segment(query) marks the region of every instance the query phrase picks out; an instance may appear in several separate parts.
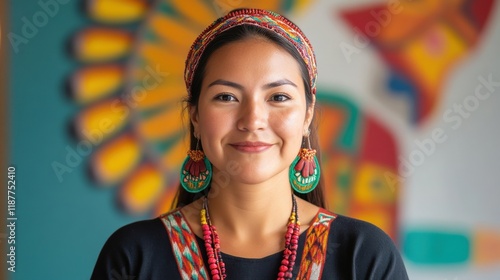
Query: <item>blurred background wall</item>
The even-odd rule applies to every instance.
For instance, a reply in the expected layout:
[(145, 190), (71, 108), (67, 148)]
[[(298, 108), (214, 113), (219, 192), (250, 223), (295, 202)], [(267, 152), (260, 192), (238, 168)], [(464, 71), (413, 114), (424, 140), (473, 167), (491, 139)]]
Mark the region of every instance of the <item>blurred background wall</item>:
[[(318, 61), (319, 128), (328, 203), (331, 210), (372, 222), (388, 233), (399, 246), (412, 279), (500, 279), (499, 163), (500, 75), (500, 7), (492, 0), (433, 1), (379, 0), (290, 0), (261, 1), (255, 0), (157, 0), (41, 0), (37, 1), (11, 1), (1, 5), (9, 18), (2, 21), (2, 50), (6, 55), (7, 77), (2, 79), (8, 111), (8, 132), (6, 137), (7, 163), (16, 167), (16, 188), (15, 273), (8, 272), (9, 279), (88, 279), (100, 249), (109, 235), (122, 225), (141, 219), (152, 218), (169, 209), (178, 181), (178, 170), (187, 150), (179, 101), (185, 94), (182, 77), (184, 61), (189, 47), (199, 32), (216, 18), (237, 7), (259, 7), (274, 10), (290, 17), (308, 36), (315, 48)], [(3, 226), (0, 237), (3, 247), (7, 243), (10, 230)], [(123, 279), (118, 270), (115, 279)]]

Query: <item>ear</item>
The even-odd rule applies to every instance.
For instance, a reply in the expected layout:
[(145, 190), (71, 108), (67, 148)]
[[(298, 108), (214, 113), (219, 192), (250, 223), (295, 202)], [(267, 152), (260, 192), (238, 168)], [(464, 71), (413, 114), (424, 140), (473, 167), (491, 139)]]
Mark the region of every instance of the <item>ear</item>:
[(306, 110), (306, 115), (304, 123), (303, 135), (306, 136), (309, 134), (309, 128), (312, 122), (314, 115), (314, 111), (316, 99), (316, 97), (313, 93), (312, 97), (312, 101), (311, 103)]
[(190, 120), (193, 125), (194, 129), (193, 134), (197, 139), (199, 136), (199, 124), (198, 111), (196, 106), (189, 106), (189, 110)]

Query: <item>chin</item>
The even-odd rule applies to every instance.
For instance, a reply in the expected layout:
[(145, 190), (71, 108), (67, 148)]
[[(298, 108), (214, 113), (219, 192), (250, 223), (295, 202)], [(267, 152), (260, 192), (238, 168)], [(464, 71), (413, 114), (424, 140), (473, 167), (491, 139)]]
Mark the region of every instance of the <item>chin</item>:
[(271, 180), (275, 180), (281, 176), (284, 180), (288, 180), (288, 172), (289, 166), (283, 166), (274, 161), (269, 160), (255, 159), (251, 160), (231, 159), (222, 163), (216, 164), (218, 166), (213, 166), (214, 171), (217, 170), (212, 179), (219, 178), (218, 182), (220, 185), (224, 185), (231, 181), (231, 182), (252, 185), (261, 184)]
[(288, 180), (288, 167), (285, 173), (283, 170), (272, 172), (269, 168), (257, 169), (253, 168), (250, 170), (242, 170), (241, 174), (233, 179), (244, 184), (255, 185), (265, 183), (269, 181), (275, 180), (281, 177), (285, 180)]

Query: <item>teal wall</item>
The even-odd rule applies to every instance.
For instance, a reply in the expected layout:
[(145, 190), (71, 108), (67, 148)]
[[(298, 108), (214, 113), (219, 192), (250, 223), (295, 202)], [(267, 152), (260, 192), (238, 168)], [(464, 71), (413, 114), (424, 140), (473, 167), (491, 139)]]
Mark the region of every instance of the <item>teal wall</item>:
[[(82, 163), (71, 172), (63, 174), (63, 182), (59, 181), (51, 166), (53, 161), (64, 163), (67, 154), (66, 147), (76, 148), (77, 142), (69, 136), (67, 127), (78, 110), (64, 92), (64, 80), (77, 66), (69, 56), (65, 47), (73, 33), (88, 24), (80, 10), (81, 1), (71, 0), (67, 4), (59, 5), (59, 10), (38, 31), (27, 43), (18, 45), (18, 53), (11, 45), (9, 74), (10, 86), (9, 94), (10, 122), (10, 156), (8, 163), (16, 165), (17, 185), (16, 272), (9, 274), (10, 279), (88, 279), (100, 249), (108, 236), (120, 226), (143, 217), (131, 217), (119, 212), (113, 203), (115, 195), (113, 188), (103, 190), (95, 187), (86, 175), (88, 159), (84, 157)], [(43, 10), (36, 1), (10, 1), (10, 31), (21, 36), (25, 17), (31, 22), (34, 14)]]

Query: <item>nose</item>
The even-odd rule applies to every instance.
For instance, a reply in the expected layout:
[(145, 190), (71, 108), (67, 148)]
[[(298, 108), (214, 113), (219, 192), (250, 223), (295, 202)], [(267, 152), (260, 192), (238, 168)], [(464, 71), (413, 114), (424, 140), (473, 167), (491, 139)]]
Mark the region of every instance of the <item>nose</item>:
[(244, 131), (252, 132), (265, 129), (268, 124), (268, 110), (266, 106), (265, 102), (260, 102), (256, 100), (250, 100), (248, 99), (241, 103), (241, 104), (237, 126), (239, 130)]

